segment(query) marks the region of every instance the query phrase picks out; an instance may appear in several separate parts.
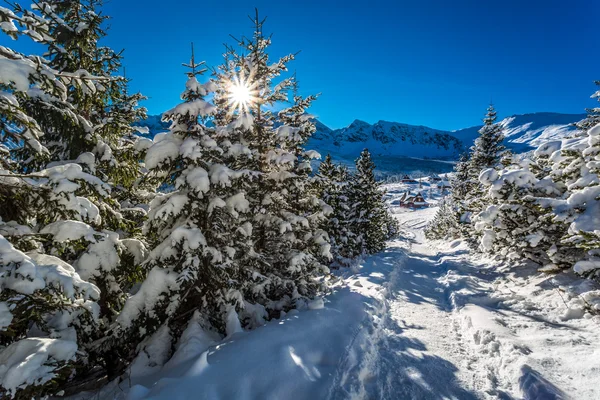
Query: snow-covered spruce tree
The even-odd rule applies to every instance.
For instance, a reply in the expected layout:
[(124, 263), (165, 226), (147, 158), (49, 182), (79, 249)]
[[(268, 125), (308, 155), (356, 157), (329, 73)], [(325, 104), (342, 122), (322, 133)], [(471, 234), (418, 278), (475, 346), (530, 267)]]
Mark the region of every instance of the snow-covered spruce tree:
[(372, 254), (384, 250), (386, 240), (396, 233), (397, 227), (395, 220), (389, 213), (383, 199), (383, 195), (375, 178), (374, 172), (375, 166), (368, 149), (364, 149), (356, 161), (356, 171), (352, 177), (348, 190), (348, 195), (350, 206), (350, 221), (351, 231), (356, 233), (360, 251), (358, 253)]
[(454, 169), (454, 175), (451, 181), (451, 195), (453, 200), (458, 202), (466, 198), (472, 185), (470, 170), (470, 161), (471, 153), (462, 153)]
[(571, 267), (578, 260), (582, 258), (582, 250), (577, 248), (571, 241), (565, 240), (568, 228), (568, 220), (572, 215), (565, 206), (564, 198), (568, 196), (565, 185), (553, 175), (553, 163), (560, 154), (561, 143), (556, 141), (544, 144), (535, 151), (530, 158), (515, 162), (502, 168), (484, 170), (480, 175), (480, 181), (485, 189), (484, 196), (480, 199), (481, 209), (472, 218), (474, 228), (480, 238), (478, 242), (480, 250), (505, 258), (515, 260), (528, 259), (540, 264), (548, 271)]
[(544, 265), (551, 264), (546, 251), (557, 238), (553, 233), (555, 225), (547, 215), (545, 210), (535, 200), (540, 197), (555, 197), (560, 194), (550, 179), (541, 180), (537, 179), (527, 162), (498, 171), (491, 168), (483, 171), (480, 176), (480, 182), (488, 190), (480, 202), (483, 206), (480, 212), (474, 214), (472, 219), (474, 228), (481, 235), (480, 244), (480, 250), (514, 260), (526, 258)]
[(243, 167), (258, 172), (247, 196), (252, 217), (252, 239), (255, 252), (247, 263), (255, 278), (246, 282), (244, 293), (247, 302), (265, 307), (267, 314), (277, 316), (280, 312), (301, 305), (324, 289), (322, 277), (329, 271), (322, 261), (330, 257), (328, 236), (320, 227), (327, 207), (318, 197), (310, 175), (310, 159), (320, 156), (315, 152), (302, 149), (302, 145), (315, 129), (309, 115), (304, 112), (314, 98), (294, 96), (292, 106), (275, 115), (271, 110), (273, 106), (288, 99), (289, 91), (294, 89), (294, 77), (283, 78), (288, 62), (294, 59), (294, 55), (289, 55), (270, 63), (268, 51), (272, 39), (262, 33), (264, 21), (255, 16), (253, 20), (255, 26), (253, 36), (237, 41), (243, 53), (239, 55), (235, 48), (228, 47), (224, 64), (216, 71), (217, 87), (214, 100), (217, 107), (216, 126), (228, 126), (251, 151), (252, 157), (244, 161)]
[[(138, 107), (138, 101), (144, 98), (139, 94), (129, 95), (127, 91), (128, 80), (116, 74), (121, 67), (122, 55), (97, 43), (107, 36), (103, 26), (108, 18), (101, 13), (102, 0), (79, 0), (73, 1), (49, 0), (35, 3), (28, 9), (15, 5), (10, 18), (23, 29), (10, 29), (13, 37), (26, 36), (47, 47), (45, 55), (49, 67), (61, 74), (66, 97), (76, 113), (64, 113), (53, 104), (49, 105), (34, 97), (21, 102), (27, 113), (37, 121), (44, 132), (43, 143), (49, 151), (49, 160), (56, 163), (77, 162), (88, 172), (98, 177), (112, 186), (111, 197), (97, 201), (105, 222), (111, 229), (130, 232), (136, 228), (136, 223), (129, 221), (118, 212), (118, 201), (131, 200), (140, 197), (135, 185), (140, 177), (140, 148), (133, 123), (145, 117), (145, 109)], [(21, 158), (24, 171), (45, 167), (45, 161), (38, 162), (25, 151)]]
[(485, 123), (479, 131), (479, 135), (471, 149), (470, 160), (470, 168), (472, 176), (478, 176), (482, 170), (496, 166), (498, 164), (505, 149), (502, 143), (504, 139), (503, 130), (502, 126), (496, 123), (497, 114), (492, 104), (487, 108), (487, 113), (483, 121)]
[(338, 265), (345, 266), (349, 265), (352, 259), (360, 255), (360, 249), (357, 242), (357, 235), (351, 231), (350, 220), (350, 211), (349, 200), (347, 196), (348, 186), (350, 183), (350, 174), (347, 168), (343, 166), (334, 164), (330, 155), (328, 154), (320, 165), (318, 171), (319, 187), (321, 199), (332, 208), (331, 212), (323, 224), (323, 228), (329, 235), (331, 246), (331, 252), (333, 256), (333, 266)]
[(440, 203), (439, 208), (434, 217), (427, 225), (424, 230), (425, 235), (429, 240), (446, 239), (455, 239), (461, 236), (459, 221), (461, 213), (451, 197), (445, 197)]
[(482, 171), (499, 165), (505, 152), (502, 142), (504, 138), (502, 126), (496, 123), (497, 113), (491, 104), (483, 121), (484, 123), (474, 144), (469, 151), (461, 156), (454, 169), (454, 176), (452, 180), (452, 190), (450, 198), (446, 199), (431, 222), (426, 229), (427, 236), (432, 239), (456, 238), (462, 236), (474, 244), (477, 239), (472, 236), (475, 232), (471, 224), (472, 216), (482, 210), (484, 206), (485, 189), (479, 180), (479, 176)]
[[(597, 221), (600, 210), (600, 123), (587, 130), (587, 136), (583, 140), (588, 145), (580, 152), (586, 165), (581, 167), (576, 175), (580, 175), (578, 179), (567, 186), (568, 198), (561, 204), (555, 206), (557, 215), (556, 219), (569, 223), (568, 232), (563, 243), (568, 243), (586, 251), (584, 259), (577, 261), (574, 266), (575, 272), (594, 279), (600, 279), (600, 235), (598, 231)], [(573, 147), (583, 147), (571, 145), (571, 152)]]
[(424, 231), (427, 238), (432, 240), (441, 239), (456, 239), (462, 236), (468, 238), (468, 231), (465, 226), (461, 226), (461, 216), (465, 215), (464, 202), (475, 183), (472, 179), (470, 172), (469, 153), (463, 153), (454, 168), (454, 175), (451, 181), (451, 193), (441, 201), (439, 208), (434, 217), (427, 225)]
[(206, 71), (202, 63), (196, 63), (192, 54), (182, 103), (163, 114), (163, 120), (171, 122), (170, 131), (155, 138), (145, 157), (145, 166), (156, 183), (171, 190), (159, 195), (152, 201), (144, 231), (152, 250), (142, 269), (149, 272), (137, 293), (128, 300), (119, 316), (111, 338), (107, 339), (111, 346), (118, 348), (121, 357), (128, 361), (137, 353), (144, 350), (137, 345), (154, 333), (175, 338), (196, 310), (200, 311), (206, 325), (225, 332), (229, 314), (240, 297), (236, 290), (236, 282), (247, 278), (240, 276), (238, 259), (251, 251), (248, 238), (252, 231), (246, 216), (248, 203), (245, 197), (245, 185), (250, 179), (250, 171), (233, 169), (237, 158), (249, 157), (249, 151), (225, 129), (208, 128), (205, 123), (216, 108), (203, 98), (215, 89), (212, 82), (201, 84), (196, 78)]
[(491, 103), (487, 110), (486, 116), (483, 120), (484, 124), (479, 131), (479, 135), (476, 139), (474, 145), (470, 148), (468, 166), (468, 182), (465, 186), (464, 191), (464, 197), (459, 204), (463, 209), (463, 213), (461, 216), (461, 222), (469, 222), (472, 214), (482, 208), (480, 201), (484, 194), (482, 186), (479, 180), (479, 176), (484, 169), (498, 167), (505, 149), (502, 143), (504, 138), (503, 133), (503, 128), (496, 122), (497, 114)]
[[(10, 24), (9, 35), (18, 38), (25, 36), (46, 46), (48, 59), (34, 58), (52, 72), (53, 84), (61, 90), (51, 98), (42, 96), (38, 82), (34, 79), (32, 87), (15, 93), (21, 112), (31, 121), (35, 121), (40, 132), (38, 140), (43, 150), (43, 158), (37, 149), (11, 138), (13, 144), (11, 154), (20, 173), (35, 173), (42, 170), (59, 171), (73, 182), (81, 178), (81, 172), (93, 178), (81, 180), (68, 187), (61, 187), (63, 194), (70, 193), (71, 199), (84, 199), (89, 203), (84, 211), (91, 209), (99, 215), (73, 219), (88, 223), (97, 232), (102, 232), (102, 245), (113, 244), (111, 256), (101, 257), (108, 249), (100, 250), (95, 239), (69, 245), (65, 261), (79, 265), (91, 272), (91, 263), (99, 267), (92, 279), (101, 290), (102, 315), (108, 315), (121, 307), (127, 290), (140, 276), (134, 264), (143, 252), (143, 244), (133, 238), (121, 243), (120, 237), (128, 237), (136, 230), (136, 222), (127, 220), (120, 211), (117, 193), (136, 193), (132, 186), (140, 171), (139, 158), (144, 149), (138, 138), (132, 136), (131, 123), (144, 114), (136, 105), (141, 95), (128, 96), (126, 92), (126, 79), (113, 75), (120, 64), (120, 56), (107, 48), (99, 47), (97, 43), (105, 34), (101, 27), (106, 18), (96, 9), (102, 4), (97, 1), (49, 2), (35, 3), (29, 11), (15, 4), (13, 12), (3, 8), (0, 14)], [(56, 255), (64, 250), (65, 244), (47, 240), (42, 251)], [(44, 217), (36, 221), (41, 232), (43, 223), (59, 222), (58, 218)], [(72, 219), (63, 213), (61, 219)]]
[[(44, 133), (37, 120), (28, 115), (23, 103), (33, 98), (46, 105), (75, 115), (73, 108), (65, 99), (63, 77), (37, 57), (24, 55), (2, 47), (0, 54), (0, 136), (3, 158), (0, 170), (0, 275), (0, 362), (3, 368), (0, 374), (0, 395), (27, 399), (54, 393), (67, 381), (73, 378), (76, 366), (86, 362), (86, 353), (82, 343), (97, 330), (99, 290), (96, 286), (82, 279), (73, 267), (62, 259), (45, 253), (44, 246), (53, 239), (44, 229), (70, 218), (90, 222), (98, 218), (98, 209), (86, 197), (76, 196), (72, 192), (81, 187), (93, 192), (105, 190), (103, 183), (82, 171), (78, 164), (66, 164), (24, 174), (20, 173), (19, 153), (23, 148), (30, 152), (32, 159), (46, 160), (49, 152), (40, 140)], [(3, 18), (11, 14), (3, 8)]]
[(476, 228), (485, 231), (482, 245), (497, 253), (524, 256), (542, 264), (549, 269), (567, 268), (573, 266), (576, 272), (591, 278), (598, 278), (600, 267), (600, 241), (596, 230), (595, 221), (599, 208), (598, 204), (600, 179), (598, 163), (600, 128), (592, 125), (595, 117), (593, 108), (587, 120), (582, 121), (581, 129), (588, 128), (585, 136), (578, 136), (544, 144), (536, 150), (531, 160), (512, 165), (498, 172), (490, 170), (481, 176), (485, 180), (490, 177), (490, 193), (495, 193), (495, 204), (488, 207), (477, 217)]
[[(24, 397), (31, 398), (31, 393), (53, 393), (68, 380), (76, 380), (85, 374), (85, 370), (103, 363), (102, 358), (90, 353), (90, 342), (103, 335), (103, 328), (121, 307), (128, 291), (139, 277), (137, 266), (144, 257), (144, 245), (138, 240), (121, 238), (109, 228), (124, 227), (122, 217), (112, 196), (113, 186), (98, 178), (95, 154), (83, 148), (66, 158), (67, 143), (72, 138), (82, 137), (86, 139), (96, 137), (90, 118), (97, 118), (94, 112), (87, 112), (74, 102), (74, 93), (96, 90), (96, 94), (105, 89), (107, 77), (93, 75), (82, 69), (74, 72), (62, 71), (52, 67), (52, 61), (36, 56), (27, 56), (3, 47), (0, 51), (0, 137), (2, 152), (8, 157), (2, 161), (0, 175), (0, 233), (12, 247), (11, 253), (26, 252), (30, 260), (0, 263), (3, 278), (36, 282), (34, 292), (23, 293), (2, 284), (1, 300), (10, 303), (9, 310), (13, 317), (7, 329), (13, 342), (3, 342), (23, 349), (11, 362), (4, 377), (24, 374), (18, 357), (30, 358), (26, 350), (41, 351), (38, 345), (27, 346), (18, 344), (22, 338), (53, 337), (71, 341), (77, 352), (75, 357), (61, 358), (35, 357), (31, 359), (42, 364), (49, 363), (48, 374), (18, 383)], [(45, 17), (33, 11), (25, 11), (16, 6), (14, 11), (0, 7), (1, 29), (16, 38), (27, 36), (38, 42), (47, 43), (59, 50), (61, 30), (48, 30), (52, 23), (61, 23), (58, 14)], [(94, 287), (93, 304), (72, 289), (73, 285)], [(51, 370), (68, 360), (71, 367), (53, 378)], [(44, 2), (33, 7), (47, 7)], [(105, 115), (104, 124), (112, 118)]]

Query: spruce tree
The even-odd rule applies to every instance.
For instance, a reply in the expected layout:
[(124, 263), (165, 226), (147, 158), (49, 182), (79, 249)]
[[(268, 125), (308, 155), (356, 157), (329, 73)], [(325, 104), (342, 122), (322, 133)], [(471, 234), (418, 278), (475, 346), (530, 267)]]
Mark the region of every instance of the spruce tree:
[(476, 231), (470, 226), (473, 216), (482, 210), (486, 187), (482, 186), (479, 178), (482, 171), (498, 166), (506, 150), (502, 144), (504, 139), (502, 126), (496, 123), (497, 113), (491, 104), (487, 110), (483, 125), (479, 132), (479, 136), (469, 151), (461, 156), (454, 169), (454, 176), (451, 182), (452, 190), (450, 197), (443, 202), (436, 215), (426, 229), (427, 237), (436, 239), (464, 237), (472, 244), (476, 243)]
[(386, 208), (383, 198), (383, 193), (380, 189), (374, 174), (375, 165), (368, 150), (364, 148), (356, 162), (356, 171), (351, 180), (349, 191), (351, 230), (356, 233), (360, 250), (359, 253), (373, 254), (384, 249), (386, 240), (388, 240), (394, 232), (396, 226)]
[(479, 131), (479, 135), (471, 149), (470, 162), (470, 169), (471, 176), (477, 177), (482, 170), (496, 166), (499, 162), (505, 148), (502, 144), (504, 138), (502, 125), (496, 124), (497, 114), (492, 104), (487, 108), (487, 113), (484, 119), (484, 125)]
[(329, 153), (319, 167), (318, 176), (320, 193), (321, 199), (332, 208), (323, 225), (323, 229), (328, 232), (332, 248), (331, 250), (333, 257), (333, 265), (340, 265), (345, 266), (350, 264), (353, 258), (361, 254), (356, 242), (357, 238), (355, 233), (351, 231), (350, 216), (350, 209), (348, 195), (348, 187), (350, 183), (350, 174), (347, 168), (343, 166), (334, 164)]
[[(207, 328), (226, 332), (230, 313), (243, 306), (243, 298), (240, 293), (240, 284), (250, 278), (241, 269), (241, 259), (252, 250), (249, 239), (252, 229), (248, 217), (248, 202), (245, 193), (252, 172), (235, 168), (241, 163), (238, 159), (248, 157), (247, 147), (226, 129), (207, 127), (206, 122), (215, 111), (215, 107), (203, 98), (215, 88), (213, 82), (200, 83), (197, 78), (206, 71), (202, 63), (196, 63), (192, 54), (185, 90), (181, 96), (184, 102), (163, 114), (163, 120), (172, 122), (170, 131), (157, 138), (146, 154), (145, 165), (157, 183), (172, 190), (158, 196), (152, 201), (144, 231), (151, 246), (150, 256), (142, 267), (148, 274), (137, 293), (129, 299), (117, 319), (118, 327), (112, 340), (118, 342), (127, 358), (133, 357), (137, 345), (145, 337), (157, 331), (161, 326), (177, 334), (197, 310)], [(123, 337), (122, 331), (130, 333)]]
[(272, 39), (263, 34), (263, 21), (257, 15), (252, 18), (254, 25), (253, 37), (240, 39), (236, 45), (243, 53), (239, 54), (235, 47), (227, 47), (225, 62), (216, 72), (217, 88), (215, 95), (216, 114), (215, 119), (216, 126), (228, 126), (249, 148), (252, 156), (245, 160), (242, 167), (256, 172), (256, 177), (248, 195), (252, 217), (252, 239), (255, 252), (247, 264), (253, 275), (264, 278), (264, 283), (250, 282), (244, 290), (249, 302), (265, 307), (268, 315), (278, 315), (280, 311), (299, 306), (322, 291), (324, 287), (320, 278), (329, 271), (322, 260), (330, 257), (328, 235), (320, 228), (326, 206), (319, 199), (310, 177), (310, 160), (318, 156), (317, 152), (300, 149), (302, 145), (315, 129), (310, 117), (304, 112), (315, 97), (302, 98), (294, 95), (293, 105), (276, 115), (270, 107), (288, 100), (289, 92), (294, 90), (294, 77), (282, 77), (294, 55), (287, 55), (274, 62), (270, 61), (268, 51)]
[(424, 230), (425, 236), (429, 239), (433, 240), (440, 239), (457, 239), (461, 234), (459, 223), (461, 212), (453, 201), (452, 197), (447, 197), (440, 202), (439, 207), (433, 219), (427, 225)]
[[(582, 258), (575, 263), (574, 270), (578, 273), (588, 277), (600, 280), (600, 235), (596, 223), (600, 207), (600, 120), (596, 125), (587, 130), (587, 135), (584, 139), (587, 145), (581, 152), (579, 157), (571, 157), (577, 160), (574, 165), (578, 166), (582, 158), (585, 165), (570, 169), (577, 172), (571, 175), (570, 183), (567, 187), (568, 199), (556, 209), (561, 211), (557, 216), (558, 220), (569, 223), (567, 233), (563, 242), (572, 244), (585, 252)], [(576, 149), (570, 149), (571, 154), (577, 154)], [(590, 123), (594, 118), (593, 114), (590, 118)], [(575, 177), (579, 178), (573, 181)]]
[[(128, 146), (116, 140), (114, 151), (107, 144), (111, 135), (119, 136), (134, 129), (128, 125), (140, 111), (134, 106), (139, 96), (127, 97), (113, 84), (119, 80), (106, 73), (110, 58), (99, 57), (104, 50), (92, 54), (70, 47), (85, 34), (86, 22), (95, 27), (103, 20), (93, 11), (94, 1), (82, 9), (81, 2), (36, 2), (29, 11), (15, 4), (13, 9), (0, 8), (1, 29), (14, 38), (31, 39), (49, 47), (45, 58), (34, 55), (27, 56), (3, 47), (0, 56), (0, 122), (0, 147), (7, 157), (0, 168), (0, 202), (9, 206), (0, 208), (0, 233), (6, 241), (6, 256), (0, 264), (2, 279), (21, 283), (2, 292), (2, 300), (14, 307), (15, 317), (7, 328), (9, 340), (4, 345), (25, 346), (23, 340), (50, 337), (71, 343), (73, 354), (66, 359), (47, 359), (52, 365), (69, 364), (50, 381), (40, 376), (41, 385), (25, 385), (21, 393), (25, 397), (48, 394), (69, 380), (77, 380), (91, 368), (105, 364), (105, 357), (95, 349), (94, 340), (104, 337), (106, 328), (118, 313), (134, 284), (142, 278), (138, 266), (146, 256), (143, 242), (127, 236), (125, 232), (130, 226), (119, 211), (115, 187), (126, 182), (112, 176), (109, 169), (119, 173), (127, 170), (126, 160), (113, 157), (120, 151), (128, 149), (135, 180), (139, 169), (137, 138), (131, 138)], [(75, 70), (76, 63), (84, 63), (89, 56), (105, 66), (87, 72), (85, 65)], [(96, 46), (96, 37), (92, 35), (87, 41), (90, 46)], [(58, 62), (58, 58), (68, 55), (70, 61)], [(61, 347), (64, 342), (53, 342), (52, 346)], [(21, 288), (34, 286), (25, 293)], [(23, 321), (33, 322), (23, 326)]]

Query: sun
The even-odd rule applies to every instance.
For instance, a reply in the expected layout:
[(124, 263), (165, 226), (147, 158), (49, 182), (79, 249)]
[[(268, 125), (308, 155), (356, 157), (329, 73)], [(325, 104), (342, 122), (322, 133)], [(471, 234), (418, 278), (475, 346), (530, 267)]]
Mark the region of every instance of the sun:
[(249, 87), (242, 82), (231, 85), (230, 91), (230, 96), (232, 101), (239, 104), (243, 105), (247, 105), (250, 101), (251, 96)]
[(242, 75), (240, 76), (236, 76), (229, 82), (228, 89), (228, 99), (229, 103), (232, 107), (240, 112), (248, 112), (251, 107), (257, 104), (258, 100), (256, 87), (256, 83), (251, 82)]

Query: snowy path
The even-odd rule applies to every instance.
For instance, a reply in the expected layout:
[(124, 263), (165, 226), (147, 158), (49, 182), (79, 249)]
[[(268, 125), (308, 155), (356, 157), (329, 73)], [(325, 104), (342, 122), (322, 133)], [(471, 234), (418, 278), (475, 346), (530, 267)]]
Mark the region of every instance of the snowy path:
[(434, 259), (397, 255), (392, 248), (381, 256), (383, 262), (389, 257), (398, 260), (397, 270), (389, 284), (385, 310), (387, 314), (376, 328), (369, 349), (363, 357), (365, 362), (358, 371), (349, 389), (338, 389), (338, 398), (347, 398), (351, 394), (358, 398), (379, 399), (437, 399), (444, 398), (473, 399), (477, 398), (459, 378), (459, 365), (463, 351), (457, 341), (452, 318), (448, 311), (450, 305), (445, 297), (445, 293), (437, 286), (435, 278), (445, 272)]
[(376, 324), (371, 340), (365, 340), (369, 349), (362, 355), (364, 363), (355, 372), (350, 369), (346, 372), (347, 387), (336, 388), (337, 398), (341, 399), (351, 397), (371, 399), (475, 399), (481, 397), (470, 390), (469, 373), (461, 374), (459, 367), (464, 357), (465, 350), (458, 339), (451, 313), (451, 301), (437, 279), (447, 273), (446, 267), (434, 250), (423, 245), (422, 229), (426, 221), (422, 217), (403, 221), (403, 227), (409, 230), (406, 234), (408, 240), (394, 241), (386, 251), (366, 261), (379, 266), (389, 263), (394, 264), (394, 271), (390, 274), (381, 323)]
[(424, 239), (422, 229), (436, 209), (396, 214), (404, 230), (403, 237), (395, 241), (382, 253), (369, 257), (356, 269), (346, 271), (322, 304), (316, 301), (311, 310), (296, 311), (253, 331), (240, 333), (213, 344), (202, 332), (191, 333), (179, 347), (173, 360), (146, 376), (139, 376), (108, 387), (95, 398), (140, 399), (309, 399), (529, 399), (600, 399), (600, 318), (578, 314), (576, 288), (592, 284), (569, 276), (552, 277), (521, 269), (500, 271), (491, 261), (473, 257), (463, 243), (431, 243)]

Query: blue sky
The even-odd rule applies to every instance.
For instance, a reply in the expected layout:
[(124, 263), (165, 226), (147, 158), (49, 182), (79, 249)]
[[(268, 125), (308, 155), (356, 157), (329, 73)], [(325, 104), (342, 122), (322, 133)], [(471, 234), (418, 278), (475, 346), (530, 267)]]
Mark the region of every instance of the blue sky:
[[(183, 0), (156, 1), (110, 0), (104, 7), (105, 13), (112, 16), (110, 31), (105, 43), (124, 51), (127, 75), (133, 79), (132, 89), (140, 91), (149, 97), (145, 104), (151, 114), (158, 114), (176, 104), (185, 81), (181, 64), (189, 59), (190, 41), (195, 43), (197, 57), (206, 60), (210, 66), (220, 63), (224, 43), (232, 43), (229, 34), (239, 36), (253, 33), (247, 15), (253, 13), (256, 6), (268, 19), (264, 31), (273, 33), (272, 57), (302, 50), (290, 67), (296, 71), (303, 93), (323, 93), (311, 110), (326, 124), (335, 128), (345, 126), (357, 118), (371, 123), (381, 120), (396, 121), (445, 129), (456, 129), (479, 124), (491, 97), (501, 117), (513, 114), (541, 111), (579, 113), (596, 102), (588, 97), (596, 90), (592, 81), (600, 78), (600, 45), (596, 28), (600, 2), (593, 0), (494, 0), (332, 1), (248, 1), (232, 0), (207, 2)], [(2, 36), (0, 45), (16, 45)]]

